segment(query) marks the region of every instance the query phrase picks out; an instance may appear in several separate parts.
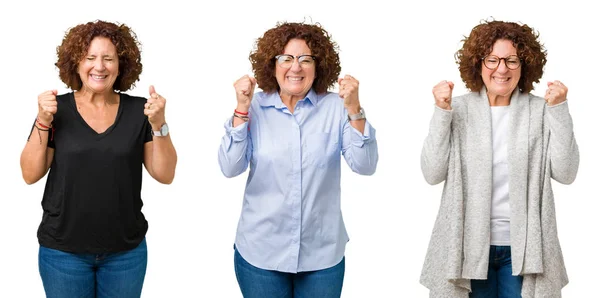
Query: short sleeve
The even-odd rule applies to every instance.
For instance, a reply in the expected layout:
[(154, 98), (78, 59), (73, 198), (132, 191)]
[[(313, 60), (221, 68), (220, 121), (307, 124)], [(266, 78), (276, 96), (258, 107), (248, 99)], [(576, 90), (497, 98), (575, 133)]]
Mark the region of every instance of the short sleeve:
[(152, 141), (153, 141), (152, 130), (152, 128), (147, 118), (147, 116), (144, 120), (143, 131), (144, 129), (144, 143), (146, 143)]

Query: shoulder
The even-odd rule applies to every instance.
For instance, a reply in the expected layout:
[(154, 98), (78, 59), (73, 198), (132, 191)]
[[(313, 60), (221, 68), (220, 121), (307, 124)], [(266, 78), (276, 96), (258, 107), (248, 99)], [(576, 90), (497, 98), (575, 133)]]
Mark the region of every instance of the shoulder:
[(142, 102), (142, 103), (146, 103), (147, 99), (143, 97), (135, 96), (130, 95), (126, 93), (119, 93), (122, 100), (125, 100), (137, 103)]
[(250, 109), (257, 109), (262, 105), (264, 105), (266, 101), (267, 101), (270, 94), (262, 91), (254, 93), (252, 99), (250, 103)]
[(546, 104), (546, 100), (543, 98), (530, 93), (526, 95), (529, 98), (530, 104), (537, 105), (544, 105)]
[(133, 96), (126, 93), (119, 93), (121, 102), (120, 102), (124, 107), (128, 106), (132, 106), (136, 108), (141, 107), (143, 108), (145, 104), (147, 101), (147, 99), (143, 97)]
[(462, 105), (467, 105), (471, 102), (479, 98), (479, 93), (477, 92), (471, 92), (455, 97), (452, 98), (452, 103), (453, 105), (456, 103)]
[(73, 92), (68, 92), (66, 93), (57, 95), (56, 98), (57, 102), (60, 103), (66, 103), (70, 101), (73, 98), (74, 94)]
[(344, 101), (339, 97), (339, 93), (333, 92), (326, 92), (319, 94), (315, 94), (316, 99), (318, 103), (318, 105), (323, 106), (329, 106), (329, 107), (333, 106), (341, 108), (344, 108)]
[(465, 111), (469, 105), (480, 97), (478, 92), (470, 92), (465, 94), (455, 97), (452, 98), (452, 109), (459, 112)]

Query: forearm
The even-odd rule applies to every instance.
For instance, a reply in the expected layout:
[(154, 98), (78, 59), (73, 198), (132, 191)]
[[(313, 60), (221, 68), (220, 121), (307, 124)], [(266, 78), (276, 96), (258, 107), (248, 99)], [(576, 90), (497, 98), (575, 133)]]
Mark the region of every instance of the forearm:
[[(367, 119), (358, 119), (360, 120), (355, 120), (349, 121), (350, 125), (362, 134), (364, 135), (366, 120)], [(358, 107), (346, 107), (348, 114), (351, 115), (359, 114), (360, 112), (360, 106), (356, 106)]]
[[(348, 121), (346, 129), (345, 127), (343, 138), (343, 154), (350, 168), (356, 173), (363, 175), (371, 175), (375, 173), (378, 161), (378, 148), (376, 138), (376, 132), (374, 128), (364, 120), (358, 120), (356, 121)], [(362, 122), (362, 132), (351, 123), (358, 121)]]
[(430, 123), (429, 133), (424, 142), (421, 155), (421, 167), (425, 180), (430, 184), (435, 185), (445, 180), (448, 169), (448, 163), (450, 148), (450, 138), (451, 130), (452, 112), (443, 110), (441, 108), (435, 107), (434, 114)]
[(152, 172), (155, 179), (161, 183), (170, 184), (174, 179), (177, 160), (177, 154), (169, 134), (168, 136), (160, 137), (154, 136), (152, 144)]
[(549, 143), (549, 148), (551, 171), (552, 178), (561, 183), (568, 184), (572, 183), (575, 179), (578, 170), (579, 162), (579, 155), (578, 146), (574, 136), (572, 119), (569, 112), (567, 102), (557, 105), (548, 107), (548, 125), (550, 130)]
[(248, 166), (248, 155), (250, 143), (250, 137), (248, 131), (248, 123), (244, 122), (236, 127), (231, 126), (231, 120), (227, 120), (225, 124), (226, 133), (222, 138), (220, 148), (219, 146), (218, 159), (219, 165), (222, 172), (226, 177), (234, 177), (244, 172)]
[(28, 184), (32, 184), (40, 180), (46, 173), (49, 167), (48, 156), (48, 137), (49, 131), (41, 131), (36, 127), (34, 127), (23, 150), (20, 159), (22, 174), (24, 181)]

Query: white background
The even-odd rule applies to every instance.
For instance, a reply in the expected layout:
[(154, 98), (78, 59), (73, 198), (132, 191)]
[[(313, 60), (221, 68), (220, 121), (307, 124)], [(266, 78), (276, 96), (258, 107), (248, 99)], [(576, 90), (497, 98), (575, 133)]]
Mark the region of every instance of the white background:
[(526, 23), (537, 29), (548, 51), (548, 61), (542, 81), (532, 93), (543, 96), (547, 81), (559, 79), (569, 87), (568, 97), (581, 157), (578, 179), (570, 187), (554, 183), (559, 233), (570, 282), (563, 292), (564, 297), (588, 297), (596, 292), (600, 260), (597, 256), (598, 214), (600, 209), (597, 170), (600, 166), (598, 154), (598, 72), (600, 68), (597, 15), (590, 5), (567, 0), (556, 4), (546, 1), (445, 1), (438, 3), (411, 1), (410, 6), (379, 1), (241, 1), (237, 4), (211, 0), (204, 4), (172, 0), (154, 3), (143, 1), (39, 1), (4, 1), (0, 8), (0, 79), (2, 99), (0, 175), (0, 297), (43, 297), (44, 293), (37, 266), (38, 245), (36, 231), (42, 216), (41, 201), (45, 178), (29, 187), (21, 179), (19, 157), (37, 110), (37, 94), (50, 89), (68, 91), (59, 79), (56, 67), (56, 50), (67, 29), (81, 23), (98, 19), (126, 23), (136, 32), (141, 43), (144, 70), (136, 87), (129, 94), (147, 97), (150, 83), (167, 99), (167, 118), (179, 158), (176, 177), (172, 185), (160, 185), (145, 173), (143, 187), (144, 211), (150, 226), (147, 236), (149, 259), (143, 297), (241, 297), (234, 274), (232, 248), (247, 172), (234, 179), (223, 178), (217, 163), (217, 149), (224, 131), (223, 123), (235, 107), (234, 80), (251, 71), (248, 55), (255, 40), (279, 21), (307, 21), (321, 23), (339, 45), (343, 74), (351, 74), (360, 80), (360, 101), (377, 132), (380, 158), (377, 172), (371, 177), (355, 175), (343, 164), (342, 190), (343, 213), (351, 240), (348, 244), (343, 297), (428, 297), (428, 291), (418, 283), (421, 268), (441, 196), (442, 185), (430, 186), (423, 180), (420, 168), (420, 151), (434, 107), (431, 89), (440, 79), (456, 82), (454, 96), (465, 93), (453, 55), (460, 46), (460, 41), (480, 20), (490, 18)]

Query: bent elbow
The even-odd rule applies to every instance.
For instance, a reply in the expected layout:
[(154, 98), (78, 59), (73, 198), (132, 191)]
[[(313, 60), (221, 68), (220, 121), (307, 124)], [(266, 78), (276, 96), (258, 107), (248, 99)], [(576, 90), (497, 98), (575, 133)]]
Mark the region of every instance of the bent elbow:
[(436, 185), (444, 181), (445, 180), (445, 176), (441, 175), (436, 175), (428, 174), (424, 172), (423, 175), (424, 177), (426, 182), (430, 185)]
[(221, 168), (221, 171), (226, 178), (232, 178), (237, 176), (242, 173), (241, 172), (232, 170), (231, 169), (227, 169)]
[(23, 172), (22, 175), (23, 179), (27, 185), (31, 185), (36, 183), (37, 182), (41, 179), (41, 176), (31, 175), (33, 174)]

